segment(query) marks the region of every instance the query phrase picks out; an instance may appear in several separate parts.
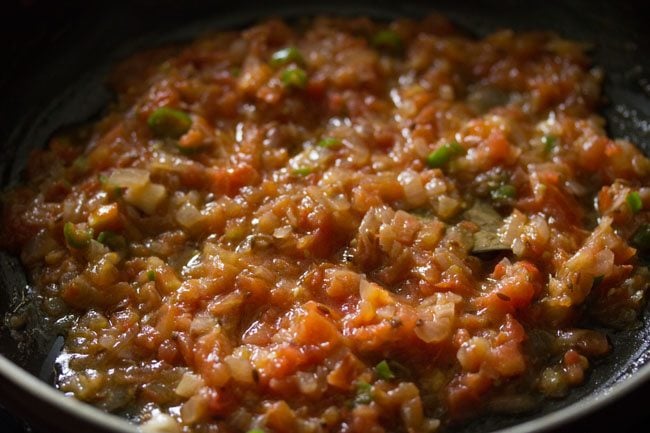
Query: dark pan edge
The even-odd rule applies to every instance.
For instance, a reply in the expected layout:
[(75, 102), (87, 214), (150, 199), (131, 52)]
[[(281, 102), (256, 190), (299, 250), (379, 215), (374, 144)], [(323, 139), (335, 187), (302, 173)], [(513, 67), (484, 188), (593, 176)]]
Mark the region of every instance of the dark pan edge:
[(633, 391), (639, 387), (644, 383), (650, 380), (650, 364), (647, 364), (622, 381), (618, 382), (597, 394), (588, 397), (584, 399), (558, 410), (542, 416), (505, 429), (497, 430), (501, 433), (527, 433), (549, 431), (573, 421), (586, 416), (620, 399)]
[[(66, 396), (0, 355), (0, 391), (4, 395), (15, 396), (5, 402), (12, 408), (29, 417), (39, 425), (52, 426), (51, 413), (53, 407), (69, 416), (70, 424), (65, 424), (66, 428), (77, 426), (79, 430), (91, 428), (94, 433), (135, 433), (139, 431), (138, 427), (122, 418), (102, 411), (92, 406)], [(525, 433), (549, 431), (569, 422), (585, 416), (621, 398), (635, 389), (650, 378), (650, 365), (645, 365), (631, 376), (599, 393), (556, 411), (528, 421), (497, 431), (503, 433)], [(31, 405), (31, 398), (37, 394), (45, 407)]]
[[(95, 433), (136, 433), (138, 430), (136, 426), (121, 418), (107, 413), (73, 398), (67, 397), (62, 393), (33, 376), (0, 354), (0, 392), (5, 396), (11, 396), (5, 402), (13, 409), (24, 415), (28, 415), (35, 425), (47, 428), (42, 431), (52, 432), (53, 421), (52, 417), (55, 413), (59, 418), (57, 423), (69, 431), (87, 431)], [(38, 404), (34, 404), (33, 396), (39, 396)]]

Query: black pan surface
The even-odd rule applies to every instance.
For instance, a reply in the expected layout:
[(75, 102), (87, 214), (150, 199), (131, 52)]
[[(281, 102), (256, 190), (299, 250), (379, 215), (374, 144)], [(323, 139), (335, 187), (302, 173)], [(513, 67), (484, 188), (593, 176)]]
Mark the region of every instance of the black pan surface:
[[(52, 133), (62, 127), (86, 121), (99, 115), (112, 96), (104, 85), (105, 76), (116, 61), (137, 50), (166, 43), (187, 40), (207, 30), (241, 27), (267, 16), (299, 17), (324, 13), (340, 15), (365, 15), (377, 19), (390, 19), (401, 16), (418, 17), (433, 10), (443, 13), (468, 32), (479, 35), (501, 28), (520, 30), (553, 30), (565, 37), (593, 44), (592, 59), (606, 71), (604, 115), (607, 120), (610, 135), (631, 140), (650, 155), (650, 30), (647, 7), (640, 0), (623, 3), (581, 0), (563, 2), (483, 1), (466, 2), (454, 1), (331, 1), (321, 4), (292, 1), (249, 1), (245, 2), (148, 0), (123, 3), (88, 4), (78, 1), (49, 2), (31, 0), (18, 3), (9, 8), (10, 22), (1, 29), (0, 53), (7, 62), (0, 72), (0, 182), (3, 187), (17, 183), (30, 151), (43, 146)], [(65, 399), (42, 383), (51, 380), (53, 359), (62, 344), (56, 333), (46, 333), (31, 301), (33, 293), (16, 258), (0, 252), (0, 316), (19, 308), (28, 310), (30, 319), (23, 332), (13, 334), (4, 326), (0, 326), (0, 359), (0, 401), (12, 406), (46, 431), (136, 431), (129, 426), (77, 402)], [(549, 402), (535, 412), (524, 415), (481, 418), (454, 431), (465, 433), (481, 432), (512, 428), (514, 432), (556, 428), (605, 405), (650, 379), (650, 307), (646, 309), (637, 329), (607, 332), (615, 350), (596, 365), (585, 385), (576, 389), (565, 399)], [(647, 385), (635, 395), (647, 398), (649, 389)], [(7, 359), (27, 370), (32, 376), (26, 375)]]

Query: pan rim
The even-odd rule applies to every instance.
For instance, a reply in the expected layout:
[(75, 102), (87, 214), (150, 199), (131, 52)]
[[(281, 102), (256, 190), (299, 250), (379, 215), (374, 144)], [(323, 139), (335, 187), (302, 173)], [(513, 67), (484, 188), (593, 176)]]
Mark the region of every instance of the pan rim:
[[(67, 396), (55, 388), (49, 385), (0, 354), (0, 376), (3, 381), (9, 382), (37, 400), (43, 401), (47, 404), (54, 407), (63, 413), (93, 424), (98, 424), (116, 433), (133, 433), (138, 431), (137, 426), (129, 421), (112, 414), (103, 411), (91, 405)], [(11, 399), (7, 402), (11, 403)]]
[[(0, 353), (0, 376), (3, 380), (11, 383), (23, 390), (32, 397), (43, 400), (50, 405), (69, 415), (90, 423), (94, 423), (115, 433), (135, 433), (141, 431), (138, 425), (118, 416), (103, 411), (91, 405), (67, 396), (55, 388), (42, 381), (8, 359)], [(516, 425), (495, 431), (499, 433), (526, 433), (547, 431), (583, 417), (599, 409), (616, 401), (632, 391), (650, 379), (650, 364), (647, 364), (621, 381), (610, 386), (598, 393), (590, 395), (586, 398), (555, 411)]]

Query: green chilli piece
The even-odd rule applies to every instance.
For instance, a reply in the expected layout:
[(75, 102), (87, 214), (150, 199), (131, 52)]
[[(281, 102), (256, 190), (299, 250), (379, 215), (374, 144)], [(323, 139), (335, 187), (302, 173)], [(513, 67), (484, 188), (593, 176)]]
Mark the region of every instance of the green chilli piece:
[(146, 275), (147, 275), (148, 282), (149, 281), (151, 282), (155, 281), (156, 275), (155, 271), (153, 270), (148, 270)]
[(263, 429), (259, 428), (255, 428), (248, 430), (247, 433), (266, 433)]
[(277, 51), (271, 56), (270, 65), (274, 67), (278, 67), (289, 63), (304, 64), (304, 59), (302, 55), (299, 50), (295, 47), (288, 47)]
[(462, 154), (464, 151), (463, 147), (458, 143), (455, 140), (438, 148), (432, 152), (427, 156), (426, 161), (427, 165), (432, 168), (441, 168), (446, 164), (453, 158)]
[(156, 136), (163, 138), (169, 138), (178, 139), (188, 131), (192, 124), (192, 120), (188, 113), (183, 111), (167, 107), (162, 107), (155, 110), (149, 117), (147, 122), (149, 127)]
[(98, 180), (103, 190), (109, 193), (115, 197), (120, 197), (123, 193), (125, 189), (110, 184), (108, 176), (101, 174), (98, 176)]
[(90, 228), (85, 230), (78, 227), (71, 222), (66, 222), (63, 228), (64, 236), (66, 242), (69, 246), (73, 248), (78, 249), (84, 248), (88, 246), (93, 237), (93, 230)]
[(111, 231), (103, 231), (98, 234), (97, 241), (105, 245), (114, 251), (119, 252), (125, 252), (127, 249), (127, 244), (126, 240), (123, 236)]
[(394, 379), (395, 375), (392, 371), (387, 361), (383, 360), (377, 364), (375, 368), (375, 371), (378, 377), (385, 380)]
[(332, 149), (335, 148), (340, 147), (341, 143), (341, 142), (338, 138), (330, 137), (326, 137), (317, 142), (317, 146), (319, 147)]
[(638, 192), (634, 191), (628, 194), (626, 198), (626, 201), (632, 212), (636, 214), (637, 213), (643, 209), (643, 202)]
[(356, 385), (356, 395), (354, 401), (357, 404), (368, 404), (373, 401), (372, 392), (372, 386), (368, 383), (363, 381), (359, 381)]
[(382, 48), (387, 49), (393, 51), (398, 51), (402, 49), (402, 39), (395, 31), (384, 29), (375, 34), (372, 39), (372, 45), (378, 48)]
[(508, 199), (512, 199), (516, 198), (516, 193), (517, 193), (516, 189), (513, 185), (505, 184), (491, 191), (491, 196), (493, 200), (500, 201), (507, 201)]
[(297, 168), (293, 170), (292, 169), (292, 174), (293, 174), (297, 176), (306, 176), (312, 173), (313, 173), (313, 169), (309, 167), (300, 167), (302, 168)]
[(544, 152), (548, 154), (549, 153), (551, 153), (554, 148), (556, 144), (557, 139), (555, 136), (551, 135), (546, 135), (542, 137), (541, 141), (544, 146)]
[(224, 233), (224, 238), (229, 241), (236, 241), (242, 239), (245, 235), (245, 231), (244, 227), (239, 226), (235, 226)]
[(632, 237), (631, 244), (643, 252), (650, 252), (650, 224), (645, 223), (641, 225), (635, 232)]
[(308, 79), (306, 71), (304, 69), (296, 67), (291, 67), (283, 71), (280, 78), (284, 85), (288, 88), (296, 88), (301, 89), (305, 87), (307, 83)]
[(86, 173), (89, 169), (89, 165), (88, 160), (85, 156), (78, 156), (73, 162), (71, 166), (72, 170), (74, 170), (75, 173), (82, 174)]

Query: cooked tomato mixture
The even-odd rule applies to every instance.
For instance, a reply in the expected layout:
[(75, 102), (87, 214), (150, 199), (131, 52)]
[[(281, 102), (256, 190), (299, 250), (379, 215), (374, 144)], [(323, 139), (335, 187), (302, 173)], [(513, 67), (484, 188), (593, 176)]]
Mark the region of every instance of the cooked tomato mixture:
[(19, 253), (39, 296), (35, 300), (45, 316), (68, 328), (57, 380), (57, 387), (68, 395), (131, 419), (150, 432), (435, 432), (476, 416), (527, 411), (583, 382), (593, 361), (611, 350), (606, 335), (594, 327), (613, 329), (635, 325), (650, 277), (640, 258), (650, 249), (650, 162), (631, 142), (607, 138), (598, 109), (602, 73), (591, 65), (583, 46), (547, 33), (498, 32), (480, 39), (464, 36), (442, 17), (379, 23), (366, 19), (315, 18), (290, 24), (273, 19), (240, 31), (212, 33), (191, 43), (137, 54), (116, 67), (109, 81), (117, 96), (100, 120), (55, 135), (46, 149), (33, 154), (26, 169), (28, 182), (3, 193), (4, 246)]

